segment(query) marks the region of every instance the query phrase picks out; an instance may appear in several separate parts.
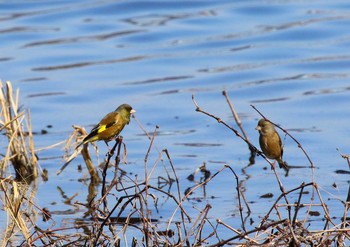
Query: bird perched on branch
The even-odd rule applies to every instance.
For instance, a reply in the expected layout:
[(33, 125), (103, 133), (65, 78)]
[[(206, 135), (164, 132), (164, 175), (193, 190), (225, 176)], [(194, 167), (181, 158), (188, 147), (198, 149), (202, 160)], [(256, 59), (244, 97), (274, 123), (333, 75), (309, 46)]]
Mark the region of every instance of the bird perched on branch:
[(82, 142), (78, 144), (74, 152), (70, 156), (62, 167), (56, 172), (58, 176), (68, 165), (82, 150), (80, 146), (87, 143), (102, 140), (104, 140), (108, 147), (108, 142), (116, 138), (121, 132), (125, 126), (125, 125), (129, 124), (130, 120), (130, 115), (136, 112), (130, 105), (126, 104), (122, 104), (114, 111), (106, 115), (91, 131), (83, 140)]
[(285, 169), (287, 172), (289, 169), (288, 164), (282, 160), (283, 152), (283, 148), (282, 144), (281, 139), (273, 124), (269, 121), (265, 119), (260, 119), (256, 128), (259, 132), (260, 136), (259, 137), (259, 143), (262, 151), (267, 158), (276, 160), (281, 168)]
[(91, 131), (83, 140), (77, 147), (77, 148), (83, 144), (96, 141), (104, 140), (108, 147), (108, 142), (114, 139), (118, 136), (125, 126), (125, 125), (129, 124), (130, 120), (130, 115), (136, 112), (130, 105), (126, 104), (122, 104), (114, 111), (107, 114)]

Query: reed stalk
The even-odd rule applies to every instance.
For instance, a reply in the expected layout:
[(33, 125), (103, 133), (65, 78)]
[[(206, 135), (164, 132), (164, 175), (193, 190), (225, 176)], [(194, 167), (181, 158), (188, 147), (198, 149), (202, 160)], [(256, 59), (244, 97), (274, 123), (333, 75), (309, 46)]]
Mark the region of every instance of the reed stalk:
[(6, 176), (10, 163), (15, 171), (16, 180), (21, 181), (25, 181), (29, 183), (38, 177), (37, 164), (38, 162), (34, 150), (34, 146), (32, 130), (30, 119), (30, 112), (19, 108), (19, 91), (18, 89), (14, 92), (11, 82), (7, 81), (5, 85), (0, 81), (0, 103), (1, 107), (0, 122), (0, 129), (6, 138), (8, 143), (6, 152), (0, 168), (2, 176)]

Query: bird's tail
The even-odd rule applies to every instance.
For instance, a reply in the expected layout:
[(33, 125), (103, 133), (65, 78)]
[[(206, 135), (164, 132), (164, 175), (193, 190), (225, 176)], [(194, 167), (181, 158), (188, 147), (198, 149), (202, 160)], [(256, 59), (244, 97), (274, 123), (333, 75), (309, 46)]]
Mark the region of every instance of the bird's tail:
[(287, 162), (286, 162), (281, 159), (279, 159), (278, 161), (277, 159), (280, 168), (282, 168), (287, 171), (289, 170), (289, 166), (288, 166)]
[(76, 147), (74, 151), (66, 161), (65, 164), (55, 173), (58, 175), (67, 167), (72, 160), (78, 156), (78, 155), (82, 150), (81, 145), (85, 144), (84, 143), (84, 141), (83, 141), (79, 143)]
[(82, 145), (84, 144), (84, 141), (81, 142), (77, 145), (75, 149), (77, 149)]
[(81, 152), (82, 148), (77, 148), (82, 144), (79, 144), (74, 151), (66, 161), (65, 164), (55, 173), (58, 175), (66, 168), (73, 159), (77, 157), (80, 152)]

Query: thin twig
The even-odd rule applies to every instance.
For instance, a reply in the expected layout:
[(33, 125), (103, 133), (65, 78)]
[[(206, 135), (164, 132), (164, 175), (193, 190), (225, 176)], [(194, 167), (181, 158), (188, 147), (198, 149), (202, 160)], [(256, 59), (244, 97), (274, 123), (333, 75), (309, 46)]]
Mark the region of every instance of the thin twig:
[[(233, 116), (243, 135), (246, 140), (249, 141), (249, 139), (243, 127), (242, 121), (240, 119), (236, 111), (233, 106), (226, 90), (225, 90), (222, 92), (225, 97), (230, 108)], [(252, 153), (255, 154), (256, 150), (253, 149), (251, 145), (248, 145), (249, 148)]]
[(245, 199), (244, 195), (241, 191), (239, 185), (239, 180), (237, 175), (233, 169), (230, 166), (226, 165), (234, 175), (236, 180), (236, 188), (238, 196), (239, 209), (241, 221), (242, 227), (245, 232), (246, 232), (245, 221), (244, 223), (243, 213), (243, 209), (241, 201), (241, 195), (243, 199), (247, 208), (248, 214), (249, 215), (251, 211), (249, 206), (246, 200)]
[[(195, 99), (194, 95), (192, 95), (192, 100), (196, 107), (196, 111), (200, 112), (217, 120), (217, 121), (225, 126), (231, 130), (236, 134), (236, 136), (240, 137), (243, 141), (247, 143), (250, 148), (250, 150), (253, 150), (265, 159), (270, 165), (274, 173), (279, 186), (279, 188), (284, 196), (284, 198), (287, 204), (289, 204), (289, 200), (288, 199), (285, 195), (284, 190), (285, 192), (284, 188), (275, 168), (275, 165), (270, 162), (263, 153), (256, 148), (253, 144), (238, 132), (237, 130), (230, 126), (224, 121), (220, 118), (201, 109)], [(290, 211), (290, 210), (288, 207), (289, 218), (291, 218)]]
[[(118, 144), (120, 144), (122, 140), (121, 140), (118, 138), (116, 138), (116, 141), (114, 145), (111, 150), (108, 151), (107, 156), (107, 160), (104, 166), (102, 173), (102, 183), (101, 196), (102, 198), (107, 198), (105, 197), (106, 193), (106, 181), (107, 171), (111, 157), (112, 157)], [(107, 209), (107, 201), (108, 200), (104, 199), (103, 202), (105, 209), (106, 211)], [(120, 151), (120, 147), (118, 150)], [(119, 156), (119, 154), (116, 155)]]

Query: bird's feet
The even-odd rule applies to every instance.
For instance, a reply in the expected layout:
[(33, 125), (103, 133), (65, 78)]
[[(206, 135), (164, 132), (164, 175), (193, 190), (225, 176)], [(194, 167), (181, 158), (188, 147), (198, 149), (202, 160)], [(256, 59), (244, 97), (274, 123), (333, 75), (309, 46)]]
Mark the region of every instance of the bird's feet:
[(107, 141), (105, 141), (105, 142), (107, 146), (108, 152), (106, 154), (107, 157), (112, 157), (114, 154), (114, 150), (110, 148)]

